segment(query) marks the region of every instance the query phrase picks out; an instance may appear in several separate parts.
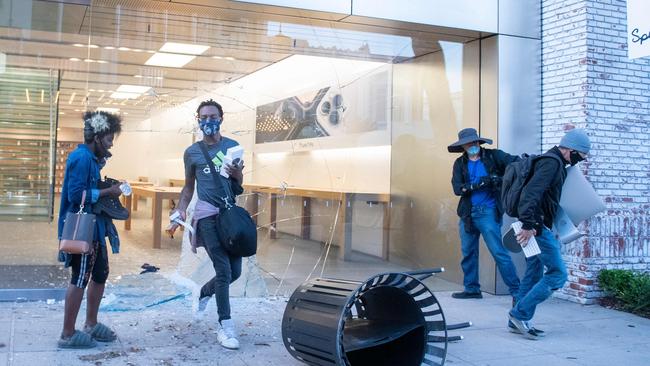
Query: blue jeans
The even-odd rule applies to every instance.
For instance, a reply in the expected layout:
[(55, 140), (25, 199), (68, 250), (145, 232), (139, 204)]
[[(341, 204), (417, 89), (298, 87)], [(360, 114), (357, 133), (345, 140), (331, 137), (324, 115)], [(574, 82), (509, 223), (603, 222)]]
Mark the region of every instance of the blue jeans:
[(480, 291), (479, 276), (479, 235), (482, 235), (487, 247), (494, 259), (498, 269), (505, 283), (508, 287), (511, 295), (514, 296), (519, 292), (520, 282), (517, 276), (515, 268), (509, 253), (503, 245), (501, 238), (501, 218), (498, 217), (496, 209), (483, 206), (476, 206), (472, 208), (471, 216), (473, 225), (479, 232), (467, 233), (462, 219), (460, 220), (459, 229), (462, 257), (461, 265), (464, 275), (464, 287), (466, 292), (476, 293)]
[(528, 321), (532, 319), (537, 305), (541, 303), (551, 296), (552, 292), (558, 289), (562, 288), (567, 279), (567, 273), (565, 265), (560, 252), (560, 243), (549, 229), (544, 228), (541, 235), (536, 237), (537, 242), (540, 248), (541, 254), (527, 259), (527, 266), (526, 273), (522, 282), (518, 298), (520, 299), (510, 313), (514, 317), (519, 320)]
[(216, 229), (217, 222), (216, 215), (199, 220), (198, 225), (198, 235), (200, 235), (208, 255), (213, 263), (214, 268), (216, 275), (201, 288), (200, 296), (201, 298), (215, 295), (218, 316), (220, 321), (231, 318), (230, 313), (229, 290), (229, 285), (240, 277), (242, 270), (242, 258), (229, 255), (225, 250), (218, 240)]

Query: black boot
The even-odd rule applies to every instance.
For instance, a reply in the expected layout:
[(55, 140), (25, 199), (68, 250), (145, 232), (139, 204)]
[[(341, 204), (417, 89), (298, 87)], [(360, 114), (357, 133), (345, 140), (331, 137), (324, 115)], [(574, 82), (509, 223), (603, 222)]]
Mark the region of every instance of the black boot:
[(452, 297), (458, 299), (479, 299), (483, 298), (483, 297), (480, 291), (478, 292), (471, 292), (464, 291), (460, 292), (452, 293)]

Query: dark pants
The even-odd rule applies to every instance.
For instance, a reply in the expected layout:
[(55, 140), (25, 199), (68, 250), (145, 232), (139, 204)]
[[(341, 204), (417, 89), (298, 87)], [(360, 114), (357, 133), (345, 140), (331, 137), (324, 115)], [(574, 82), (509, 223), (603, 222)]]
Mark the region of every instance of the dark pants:
[(230, 284), (240, 277), (242, 269), (242, 258), (229, 255), (219, 243), (216, 228), (217, 222), (215, 216), (199, 220), (198, 225), (198, 233), (213, 264), (216, 275), (201, 288), (200, 296), (201, 298), (215, 295), (219, 320), (220, 321), (231, 318), (230, 314), (229, 289)]
[(102, 245), (98, 242), (93, 242), (94, 248), (92, 253), (83, 255), (79, 254), (70, 255), (71, 259), (70, 263), (71, 269), (71, 279), (70, 283), (75, 286), (82, 289), (86, 287), (90, 279), (99, 284), (104, 284), (108, 278), (109, 272), (109, 265), (106, 245)]

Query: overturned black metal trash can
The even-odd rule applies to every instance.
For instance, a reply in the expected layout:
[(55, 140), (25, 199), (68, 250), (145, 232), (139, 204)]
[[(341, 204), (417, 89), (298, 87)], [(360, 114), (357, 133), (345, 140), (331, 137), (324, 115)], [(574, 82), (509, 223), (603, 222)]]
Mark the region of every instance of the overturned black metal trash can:
[[(443, 269), (433, 269), (415, 272), (378, 274), (363, 282), (319, 278), (305, 283), (296, 289), (290, 299), (285, 310), (282, 323), (282, 335), (285, 346), (293, 357), (310, 365), (377, 365), (433, 365), (443, 365), (446, 358), (448, 340), (457, 340), (461, 337), (448, 338), (446, 330), (453, 328), (447, 326), (443, 312), (435, 296), (420, 280)], [(469, 326), (469, 323), (454, 325), (453, 329)]]

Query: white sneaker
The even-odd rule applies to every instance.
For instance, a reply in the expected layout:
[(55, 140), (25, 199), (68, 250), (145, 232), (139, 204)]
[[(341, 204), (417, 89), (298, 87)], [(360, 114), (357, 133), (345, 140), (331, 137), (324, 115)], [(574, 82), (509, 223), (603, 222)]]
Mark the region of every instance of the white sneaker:
[(200, 313), (205, 311), (211, 298), (212, 297), (207, 296), (202, 298), (201, 297), (198, 301), (198, 303), (197, 312), (199, 312)]
[(200, 297), (194, 297), (192, 306), (193, 310), (193, 314), (192, 314), (195, 321), (202, 321), (204, 317), (205, 313), (205, 311), (212, 297), (208, 296), (209, 297), (198, 298)]
[(224, 348), (233, 349), (239, 349), (239, 343), (236, 337), (236, 332), (234, 322), (232, 319), (227, 319), (222, 321), (221, 320), (217, 333), (217, 338), (219, 342)]

